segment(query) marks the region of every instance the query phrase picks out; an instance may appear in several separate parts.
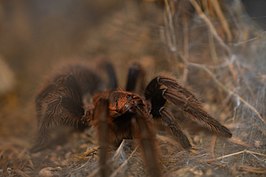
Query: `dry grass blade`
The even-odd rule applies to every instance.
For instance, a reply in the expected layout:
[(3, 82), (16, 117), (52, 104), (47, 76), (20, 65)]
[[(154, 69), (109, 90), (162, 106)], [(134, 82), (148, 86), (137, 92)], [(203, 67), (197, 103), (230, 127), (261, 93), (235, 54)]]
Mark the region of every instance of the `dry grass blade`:
[(266, 168), (260, 167), (255, 167), (244, 165), (240, 165), (238, 168), (239, 170), (252, 173), (262, 174), (266, 174)]
[(253, 145), (246, 142), (237, 137), (231, 137), (233, 138), (229, 139), (229, 141), (235, 144), (240, 145), (246, 147), (252, 147)]
[(211, 0), (213, 1), (209, 1), (213, 7), (219, 19), (226, 34), (229, 42), (230, 41), (232, 40), (232, 33), (231, 33), (229, 25), (222, 11), (220, 3), (218, 0)]
[(166, 30), (167, 30), (164, 35), (166, 39), (167, 42), (168, 40), (168, 45), (169, 49), (173, 52), (176, 52), (177, 50), (176, 45), (177, 47), (176, 35), (174, 25), (173, 19), (170, 6), (168, 0), (165, 0), (165, 4), (166, 12), (164, 16), (166, 24), (167, 22), (167, 24), (168, 29), (167, 27)]
[(190, 0), (191, 3), (194, 7), (200, 18), (206, 23), (209, 28), (211, 32), (214, 36), (215, 38), (219, 43), (225, 50), (229, 55), (231, 55), (231, 51), (230, 48), (229, 48), (218, 34), (215, 28), (211, 22), (204, 13), (201, 9), (199, 5), (196, 0)]
[(129, 161), (133, 156), (136, 152), (138, 148), (138, 146), (136, 147), (135, 148), (126, 160), (109, 176), (112, 177), (116, 177), (114, 176), (118, 175), (119, 172), (127, 165)]
[(24, 172), (20, 170), (15, 170), (15, 173), (22, 177), (30, 177), (30, 175), (29, 175)]
[(99, 146), (97, 146), (86, 150), (81, 156), (82, 157), (86, 157), (93, 153), (95, 153), (99, 148)]
[(212, 162), (218, 160), (220, 160), (234, 156), (246, 153), (254, 155), (261, 156), (265, 158), (266, 158), (266, 154), (264, 154), (248, 150), (244, 149), (246, 150), (244, 150), (233, 153), (221, 156), (214, 159), (210, 159), (206, 161), (208, 162)]

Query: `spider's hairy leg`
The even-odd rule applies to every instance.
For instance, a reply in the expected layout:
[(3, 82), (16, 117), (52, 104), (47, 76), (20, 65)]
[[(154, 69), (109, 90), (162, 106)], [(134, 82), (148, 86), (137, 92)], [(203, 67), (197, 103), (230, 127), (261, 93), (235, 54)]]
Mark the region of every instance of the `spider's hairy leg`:
[(126, 91), (134, 91), (138, 88), (136, 87), (140, 87), (141, 90), (144, 90), (145, 74), (144, 70), (143, 69), (139, 63), (133, 63), (130, 67), (128, 71), (126, 87)]
[(45, 98), (53, 91), (54, 91), (54, 90), (56, 86), (53, 84), (48, 85), (46, 88), (45, 88), (36, 96), (35, 101), (35, 107), (38, 119), (39, 118), (41, 117), (43, 113), (43, 108), (44, 110), (43, 106)]
[(50, 92), (54, 91), (54, 90), (56, 86), (52, 84), (51, 84), (45, 88), (36, 96), (35, 101), (35, 105), (37, 116), (37, 118), (39, 118), (38, 122), (38, 126), (39, 128), (38, 133), (35, 144), (31, 149), (31, 151), (37, 151), (43, 147), (40, 146), (43, 146), (47, 140), (48, 138), (47, 128), (43, 125), (42, 124), (40, 119), (44, 113), (43, 111), (45, 102), (44, 104), (45, 99), (49, 94)]
[(137, 112), (136, 116), (132, 119), (132, 123), (135, 136), (139, 138), (139, 142), (143, 152), (144, 157), (148, 171), (149, 175), (153, 177), (160, 177), (161, 175), (160, 167), (158, 163), (158, 156), (155, 138), (155, 133), (152, 127), (152, 123), (150, 119), (149, 115), (138, 109)]
[(170, 129), (172, 133), (179, 141), (179, 142), (183, 148), (188, 149), (190, 149), (192, 147), (187, 137), (182, 131), (180, 127), (176, 121), (175, 123), (174, 117), (171, 112), (164, 107), (162, 107), (159, 112), (160, 112), (161, 116), (162, 116), (162, 120), (166, 127), (170, 128)]
[(166, 100), (177, 106), (183, 111), (191, 115), (192, 120), (196, 122), (205, 127), (211, 131), (219, 135), (230, 138), (232, 134), (229, 129), (222, 125), (205, 111), (202, 106), (199, 100), (189, 91), (183, 87), (178, 84), (176, 80), (168, 77), (162, 76), (157, 76), (147, 86), (145, 91), (145, 95), (146, 99), (151, 101), (152, 107), (151, 113), (157, 118), (159, 114), (159, 109), (165, 104)]
[(36, 107), (38, 122), (38, 129), (37, 144), (34, 146), (43, 146), (46, 142), (46, 141), (49, 136), (49, 129), (56, 126), (61, 125), (65, 125), (80, 128), (86, 127), (88, 125), (84, 125), (81, 121), (81, 118), (84, 113), (84, 109), (82, 107), (82, 98), (81, 100), (82, 95), (80, 89), (76, 80), (71, 74), (67, 75), (60, 75), (55, 78), (53, 83), (51, 83), (45, 88), (44, 88), (36, 98)]
[(97, 127), (98, 141), (100, 147), (99, 152), (100, 159), (99, 161), (100, 169), (100, 173), (101, 177), (105, 177), (110, 176), (110, 172), (109, 167), (107, 163), (108, 159), (108, 155), (109, 137), (109, 128), (108, 121), (109, 111), (108, 107), (109, 103), (107, 99), (104, 99), (100, 98), (95, 107), (95, 109), (93, 121), (92, 123)]
[(197, 122), (201, 125), (207, 128), (211, 131), (218, 134), (219, 135), (229, 138), (232, 137), (232, 134), (229, 129), (228, 129), (211, 116), (204, 110), (203, 109), (200, 103), (190, 99), (189, 97), (185, 97), (180, 95), (173, 90), (171, 89), (169, 89), (165, 91), (164, 96), (165, 98), (174, 104), (178, 106), (184, 111), (192, 115), (192, 120)]
[(101, 60), (100, 66), (106, 73), (108, 77), (108, 88), (112, 89), (116, 89), (118, 86), (117, 78), (115, 70), (112, 64), (113, 63), (108, 62), (110, 61), (104, 60), (102, 62)]

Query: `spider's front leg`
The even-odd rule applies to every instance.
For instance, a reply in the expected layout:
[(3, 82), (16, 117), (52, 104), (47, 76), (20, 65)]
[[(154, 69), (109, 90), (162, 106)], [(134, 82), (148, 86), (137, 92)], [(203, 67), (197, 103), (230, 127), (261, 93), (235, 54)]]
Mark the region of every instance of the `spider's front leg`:
[(47, 141), (49, 137), (49, 130), (54, 127), (62, 125), (72, 126), (78, 128), (86, 127), (87, 125), (83, 124), (80, 120), (84, 112), (82, 107), (81, 96), (81, 92), (79, 87), (75, 78), (71, 75), (60, 76), (55, 79), (55, 82), (50, 84), (38, 94), (35, 101), (38, 120), (38, 132), (37, 141), (35, 145), (32, 150), (37, 151), (47, 145)]
[(160, 167), (158, 161), (158, 155), (156, 147), (155, 134), (153, 127), (152, 121), (151, 121), (149, 113), (139, 107), (138, 107), (136, 111), (136, 114), (132, 120), (133, 127), (135, 135), (139, 140), (140, 145), (142, 149), (144, 157), (148, 171), (149, 175), (153, 177), (160, 177), (161, 175)]
[(168, 101), (175, 105), (180, 109), (185, 112), (191, 115), (192, 120), (196, 122), (205, 127), (211, 131), (219, 135), (230, 138), (232, 134), (229, 129), (222, 125), (216, 120), (212, 117), (203, 109), (201, 104), (199, 100), (190, 92), (186, 89), (178, 84), (176, 80), (170, 77), (162, 76), (157, 76), (150, 82), (146, 88), (145, 93), (145, 98), (150, 101), (152, 106), (151, 113), (154, 117), (162, 117), (163, 122), (164, 122), (168, 125), (175, 136), (179, 139), (182, 146), (185, 148), (191, 147), (190, 146), (189, 142), (186, 137), (182, 132), (178, 125), (175, 124), (173, 120), (174, 117), (172, 116), (171, 112), (164, 108), (165, 103)]
[(108, 165), (108, 147), (110, 143), (109, 138), (110, 128), (108, 122), (109, 121), (108, 118), (110, 118), (109, 110), (108, 105), (109, 107), (109, 102), (107, 99), (101, 98), (97, 101), (97, 102), (95, 106), (94, 112), (92, 116), (93, 116), (91, 121), (90, 121), (92, 125), (96, 127), (97, 131), (99, 147), (100, 147), (99, 152), (99, 159), (100, 171), (100, 175), (101, 177), (105, 177), (110, 176), (110, 169)]
[[(101, 176), (106, 176), (108, 173), (107, 154), (108, 156), (107, 149), (108, 145), (111, 144), (115, 145), (123, 139), (128, 138), (136, 137), (138, 141), (143, 152), (143, 154), (148, 170), (149, 174), (154, 177), (160, 177), (160, 171), (157, 156), (156, 150), (155, 135), (152, 125), (152, 120), (145, 103), (139, 96), (132, 93), (121, 91), (113, 91), (109, 92), (103, 92), (95, 96), (93, 100), (93, 103), (95, 106), (92, 117), (88, 119), (90, 123), (90, 125), (94, 126), (97, 130), (99, 146), (100, 146), (100, 160)], [(89, 112), (87, 115), (91, 115)], [(84, 109), (88, 110), (87, 108)]]
[(84, 113), (83, 105), (82, 100), (83, 95), (87, 93), (93, 93), (97, 89), (102, 87), (102, 81), (100, 77), (92, 70), (88, 67), (78, 63), (69, 65), (63, 67), (49, 79), (46, 83), (45, 87), (40, 91), (35, 100), (37, 116), (38, 124), (38, 130), (37, 141), (31, 151), (38, 151), (48, 145), (49, 135), (50, 130), (57, 127), (62, 125), (67, 126), (74, 127), (79, 129), (83, 129), (88, 126), (82, 122), (81, 119)]

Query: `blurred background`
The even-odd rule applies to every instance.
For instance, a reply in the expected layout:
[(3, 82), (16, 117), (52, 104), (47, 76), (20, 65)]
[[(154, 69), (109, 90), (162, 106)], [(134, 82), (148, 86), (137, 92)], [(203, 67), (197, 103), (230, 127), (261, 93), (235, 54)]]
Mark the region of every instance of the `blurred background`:
[[(91, 154), (81, 159), (75, 157), (94, 146), (86, 134), (74, 133), (70, 135), (67, 143), (59, 145), (52, 149), (33, 154), (29, 150), (33, 143), (36, 132), (36, 117), (34, 107), (34, 98), (41, 84), (53, 68), (68, 61), (87, 61), (92, 64), (100, 58), (106, 58), (114, 64), (122, 88), (124, 84), (127, 68), (132, 61), (140, 61), (147, 69), (148, 79), (161, 72), (169, 72), (173, 75), (185, 86), (192, 90), (202, 100), (207, 111), (232, 130), (234, 137), (230, 140), (222, 139), (192, 130), (188, 128), (187, 132), (191, 137), (191, 142), (200, 149), (194, 155), (170, 145), (163, 137), (159, 138), (161, 148), (166, 148), (162, 156), (163, 171), (169, 176), (233, 176), (237, 175), (248, 176), (262, 176), (266, 174), (266, 109), (266, 49), (266, 2), (262, 0), (251, 1), (245, 0), (208, 1), (204, 0), (105, 0), (0, 0), (0, 176), (57, 176), (63, 176), (67, 174), (78, 176), (89, 176), (92, 172), (97, 159), (95, 154)], [(141, 168), (129, 165), (122, 171), (129, 176), (145, 175), (145, 168), (135, 171), (130, 169)], [(122, 175), (118, 173), (112, 176)]]

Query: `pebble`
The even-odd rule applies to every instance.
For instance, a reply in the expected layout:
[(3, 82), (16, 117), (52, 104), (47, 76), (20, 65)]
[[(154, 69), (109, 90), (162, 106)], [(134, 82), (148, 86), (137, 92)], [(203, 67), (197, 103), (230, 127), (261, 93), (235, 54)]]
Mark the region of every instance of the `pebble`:
[(46, 167), (42, 169), (39, 171), (39, 176), (42, 177), (55, 177), (59, 176), (58, 177), (60, 176), (60, 171), (63, 169), (60, 167), (54, 167), (56, 168), (50, 167)]

